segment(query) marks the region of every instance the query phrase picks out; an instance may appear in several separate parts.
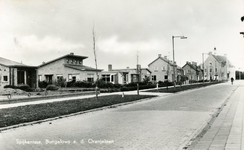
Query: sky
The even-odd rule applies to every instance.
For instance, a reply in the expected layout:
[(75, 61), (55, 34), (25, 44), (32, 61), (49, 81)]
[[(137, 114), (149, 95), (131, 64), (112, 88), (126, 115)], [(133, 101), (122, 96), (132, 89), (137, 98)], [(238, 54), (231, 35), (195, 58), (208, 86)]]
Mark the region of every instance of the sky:
[[(0, 57), (23, 63), (27, 65), (36, 66), (73, 52), (76, 55), (86, 56), (89, 57), (83, 61), (84, 65), (95, 68), (95, 63), (93, 47), (93, 36), (92, 31), (95, 30), (95, 39), (98, 68), (108, 70), (108, 64), (112, 64), (113, 69), (122, 69), (128, 67), (135, 68), (137, 63), (145, 68), (160, 55), (173, 59), (172, 36), (186, 36), (188, 39), (174, 38), (174, 44), (175, 60), (179, 66), (183, 66), (187, 61), (193, 61), (199, 64), (202, 63), (202, 53), (208, 53), (212, 51), (216, 48), (216, 54), (221, 55), (226, 54), (231, 63), (238, 69), (244, 69), (244, 37), (239, 33), (244, 31), (244, 23), (240, 19), (244, 14), (244, 0), (74, 0), (70, 1), (64, 0), (0, 0)], [(204, 54), (205, 60), (208, 55)]]

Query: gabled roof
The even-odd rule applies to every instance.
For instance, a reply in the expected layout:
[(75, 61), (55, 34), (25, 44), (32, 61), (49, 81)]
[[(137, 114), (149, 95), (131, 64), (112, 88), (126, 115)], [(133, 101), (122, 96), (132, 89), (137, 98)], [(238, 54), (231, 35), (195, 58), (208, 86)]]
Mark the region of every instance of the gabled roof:
[(72, 54), (68, 54), (63, 56), (50, 61), (40, 65), (37, 67), (41, 67), (56, 61), (64, 58), (78, 58), (83, 60), (84, 59), (89, 58), (86, 56), (81, 56)]
[(173, 66), (173, 63), (169, 62), (171, 61), (162, 57), (159, 57), (156, 59), (147, 66), (149, 66), (155, 62), (160, 59), (166, 62), (167, 63), (168, 63)]
[[(159, 57), (156, 59), (147, 66), (149, 66), (153, 63), (160, 59), (164, 61), (170, 65), (173, 66), (173, 63), (169, 62), (171, 61), (162, 57)], [(175, 64), (176, 69), (181, 70), (183, 69), (179, 66), (177, 65), (176, 65)], [(150, 70), (150, 72), (151, 72), (151, 71)]]
[(85, 71), (101, 71), (104, 69), (97, 69), (82, 65), (76, 65), (68, 64), (64, 64), (65, 67), (67, 67), (78, 70)]
[(219, 62), (226, 62), (226, 57), (218, 55), (211, 55)]
[(0, 64), (7, 67), (33, 67), (31, 66), (30, 66), (20, 63), (7, 59), (0, 57)]
[(212, 55), (220, 64), (221, 62), (221, 64), (223, 68), (226, 64), (228, 60), (227, 59), (225, 56), (216, 55)]
[(2, 65), (6, 67), (10, 67), (21, 68), (38, 68), (35, 66), (30, 66), (20, 63), (19, 63), (15, 61), (10, 60), (5, 58), (0, 57), (0, 65)]
[(200, 72), (202, 70), (199, 68), (200, 67), (187, 62), (182, 68), (183, 68), (188, 65), (188, 66), (196, 71)]

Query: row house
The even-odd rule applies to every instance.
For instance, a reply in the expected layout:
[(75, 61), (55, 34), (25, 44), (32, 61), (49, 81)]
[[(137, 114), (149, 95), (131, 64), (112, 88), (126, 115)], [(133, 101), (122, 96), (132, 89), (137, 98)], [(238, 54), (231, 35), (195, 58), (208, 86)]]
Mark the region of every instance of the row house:
[(7, 59), (0, 57), (0, 91), (2, 91), (3, 90), (5, 85), (20, 86), (18, 85), (28, 84), (31, 88), (35, 88), (38, 86), (37, 77), (37, 67), (33, 66), (30, 66), (20, 63)]
[(41, 81), (52, 82), (59, 79), (60, 78), (67, 79), (65, 80), (69, 82), (72, 81), (84, 81), (93, 82), (97, 80), (97, 73), (98, 75), (98, 79), (101, 74), (102, 69), (97, 69), (83, 65), (83, 60), (89, 57), (84, 56), (74, 55), (74, 53), (69, 53), (71, 54), (68, 54), (58, 58), (42, 64), (43, 65), (38, 66), (38, 71), (37, 69), (38, 75), (38, 80)]
[(175, 64), (177, 63), (172, 61), (168, 59), (167, 60), (167, 56), (162, 57), (160, 53), (157, 58), (148, 65), (149, 69), (152, 73), (151, 74), (151, 81), (155, 83), (159, 81), (173, 81), (173, 69), (175, 65), (175, 80), (178, 82), (183, 74), (183, 69)]
[(184, 75), (189, 79), (187, 80), (198, 81), (203, 79), (203, 71), (200, 67), (199, 65), (198, 67), (196, 62), (188, 62), (187, 60), (186, 64), (181, 68), (184, 70)]
[(108, 71), (103, 71), (101, 74), (102, 79), (105, 83), (122, 84), (126, 84), (136, 82), (141, 82), (146, 78), (148, 77), (149, 79), (151, 76), (151, 71), (149, 69), (145, 68), (141, 68), (140, 64), (139, 66), (138, 64), (136, 68), (131, 68), (127, 67), (126, 69), (113, 69), (111, 64), (109, 64), (108, 67)]
[(208, 80), (228, 80), (230, 77), (230, 73), (229, 68), (231, 68), (231, 66), (229, 60), (228, 60), (226, 55), (222, 56), (214, 54), (211, 53), (213, 52), (210, 52), (208, 57), (204, 62), (204, 78)]

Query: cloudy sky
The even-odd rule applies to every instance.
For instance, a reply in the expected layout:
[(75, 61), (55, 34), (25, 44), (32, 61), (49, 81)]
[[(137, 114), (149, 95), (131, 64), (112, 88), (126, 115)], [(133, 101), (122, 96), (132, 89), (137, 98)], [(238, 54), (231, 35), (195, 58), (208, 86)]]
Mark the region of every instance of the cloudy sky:
[(178, 65), (183, 66), (186, 61), (196, 61), (198, 64), (202, 62), (202, 53), (212, 52), (215, 46), (217, 54), (222, 55), (226, 54), (231, 62), (238, 68), (244, 65), (244, 39), (240, 32), (244, 30), (244, 23), (240, 19), (244, 14), (244, 0), (74, 0), (70, 1), (64, 0), (0, 0), (0, 57), (2, 57), (29, 65), (35, 66), (72, 52), (77, 55), (88, 56), (84, 61), (84, 65), (95, 67), (93, 48), (92, 33), (93, 25), (95, 30), (97, 59), (98, 63), (98, 68), (107, 70), (107, 64), (112, 64), (114, 69), (119, 69), (128, 67), (135, 68), (138, 55), (138, 61), (144, 68), (161, 54), (172, 59), (172, 36), (187, 36), (187, 39), (175, 38), (175, 59)]

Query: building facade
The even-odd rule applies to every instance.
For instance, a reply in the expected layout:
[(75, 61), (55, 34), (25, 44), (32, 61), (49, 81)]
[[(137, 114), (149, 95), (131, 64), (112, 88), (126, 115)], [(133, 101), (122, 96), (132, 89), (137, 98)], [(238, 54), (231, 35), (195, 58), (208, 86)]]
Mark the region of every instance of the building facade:
[(102, 78), (106, 83), (121, 84), (126, 84), (136, 82), (143, 82), (144, 79), (149, 78), (150, 80), (151, 75), (151, 71), (149, 69), (145, 68), (141, 68), (141, 66), (139, 65), (137, 65), (137, 68), (131, 68), (127, 67), (126, 69), (112, 69), (112, 65), (110, 63), (108, 66), (108, 71), (104, 71), (100, 74), (102, 74)]
[(229, 60), (228, 60), (226, 55), (224, 56), (223, 56), (212, 54), (212, 52), (210, 52), (208, 57), (204, 62), (204, 78), (208, 80), (228, 80), (230, 77), (230, 71), (229, 69), (231, 65), (230, 64)]
[[(101, 78), (101, 69), (97, 69), (89, 67), (83, 65), (83, 60), (88, 58), (84, 56), (74, 55), (74, 53), (69, 53), (71, 54), (66, 55), (43, 64), (39, 66), (37, 71), (38, 75), (38, 80), (41, 81), (52, 82), (61, 78), (66, 79), (67, 82), (74, 81), (83, 81), (92, 82), (96, 81), (100, 76)], [(97, 76), (98, 73), (98, 77)]]
[(28, 85), (32, 88), (36, 88), (38, 84), (37, 80), (37, 76), (36, 71), (37, 71), (37, 67), (33, 66), (30, 66), (20, 63), (7, 59), (0, 57), (0, 90), (3, 90), (4, 86), (9, 85), (15, 86), (24, 85)]
[(151, 81), (155, 83), (161, 81), (173, 81), (173, 73), (174, 75), (173, 68), (174, 68), (173, 65), (175, 66), (175, 82), (180, 81), (181, 76), (183, 75), (183, 71), (182, 68), (176, 65), (176, 62), (172, 63), (174, 62), (170, 60), (165, 57), (167, 56), (161, 57), (161, 54), (159, 54), (157, 59), (156, 59), (148, 65), (149, 69), (152, 73), (151, 74)]
[(184, 74), (188, 79), (189, 80), (196, 81), (203, 80), (203, 71), (200, 67), (199, 65), (198, 67), (196, 62), (188, 62), (187, 60), (186, 64), (181, 68), (184, 70)]

